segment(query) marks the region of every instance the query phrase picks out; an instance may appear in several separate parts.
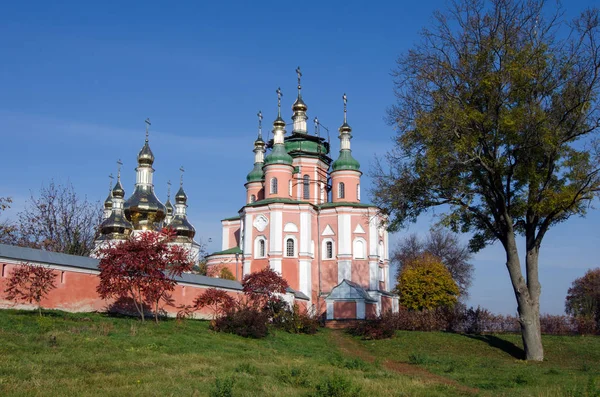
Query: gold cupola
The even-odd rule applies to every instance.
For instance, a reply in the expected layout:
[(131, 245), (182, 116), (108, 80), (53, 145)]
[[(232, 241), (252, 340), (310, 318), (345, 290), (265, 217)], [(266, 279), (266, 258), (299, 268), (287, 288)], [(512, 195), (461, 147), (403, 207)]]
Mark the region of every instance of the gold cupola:
[(169, 224), (169, 228), (175, 232), (177, 241), (192, 242), (195, 235), (195, 229), (188, 220), (186, 212), (187, 210), (187, 196), (183, 188), (183, 167), (180, 169), (181, 173), (180, 188), (175, 196), (175, 213)]
[(292, 107), (293, 114), (292, 116), (293, 124), (293, 128), (292, 133), (295, 134), (299, 133), (302, 134), (307, 134), (307, 121), (308, 117), (306, 113), (308, 109), (306, 103), (302, 100), (301, 85), (301, 80), (302, 74), (299, 66), (296, 70), (298, 83), (298, 94), (297, 98)]
[(166, 215), (166, 207), (160, 201), (154, 193), (153, 180), (153, 174), (154, 170), (152, 167), (154, 160), (154, 156), (149, 146), (148, 131), (150, 124), (149, 118), (146, 121), (146, 138), (145, 143), (138, 155), (137, 159), (138, 165), (136, 169), (136, 182), (134, 191), (132, 195), (125, 203), (124, 208), (126, 217), (133, 225), (135, 230), (160, 230), (163, 221)]
[[(123, 240), (128, 238), (132, 231), (133, 227), (126, 217), (123, 211), (123, 204), (125, 192), (120, 181), (120, 170), (119, 170), (117, 182), (111, 192), (111, 206), (110, 215), (100, 224), (100, 232), (105, 239), (116, 240)], [(119, 159), (119, 169), (121, 163)]]

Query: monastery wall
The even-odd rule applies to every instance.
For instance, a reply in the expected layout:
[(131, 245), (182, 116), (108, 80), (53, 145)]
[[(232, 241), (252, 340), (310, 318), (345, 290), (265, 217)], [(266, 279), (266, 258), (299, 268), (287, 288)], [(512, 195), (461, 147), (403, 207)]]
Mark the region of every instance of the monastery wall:
[[(42, 307), (46, 309), (55, 309), (70, 312), (83, 312), (106, 311), (114, 304), (114, 300), (102, 300), (96, 291), (99, 281), (98, 259), (53, 253), (37, 250), (0, 244), (0, 309), (12, 308), (23, 309), (33, 309), (38, 307), (34, 304), (17, 304), (6, 299), (6, 290), (11, 272), (15, 267), (25, 263), (44, 266), (53, 270), (55, 277), (55, 287), (41, 302)], [(242, 297), (242, 286), (239, 282), (189, 274), (185, 274), (177, 280), (177, 284), (172, 294), (174, 301), (174, 306), (165, 306), (164, 310), (168, 316), (176, 316), (178, 305), (191, 305), (196, 297), (208, 288), (215, 288), (227, 291), (233, 298)], [(195, 318), (211, 318), (212, 312), (206, 308), (195, 313)], [(304, 299), (300, 296), (290, 293), (288, 299), (301, 304), (309, 299)]]

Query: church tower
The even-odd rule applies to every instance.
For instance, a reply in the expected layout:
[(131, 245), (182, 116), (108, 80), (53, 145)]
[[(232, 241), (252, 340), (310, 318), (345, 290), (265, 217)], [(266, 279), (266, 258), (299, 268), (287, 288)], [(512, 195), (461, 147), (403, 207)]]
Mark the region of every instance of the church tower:
[(122, 164), (119, 159), (118, 163), (119, 167), (118, 172), (117, 181), (110, 194), (111, 200), (110, 212), (108, 217), (101, 223), (100, 228), (101, 237), (97, 243), (97, 247), (105, 241), (122, 241), (127, 239), (133, 230), (133, 226), (127, 219), (124, 213), (123, 208), (124, 196), (125, 192), (121, 184), (120, 177), (120, 166)]
[(263, 169), (265, 177), (264, 196), (265, 199), (271, 199), (290, 198), (292, 191), (292, 186), (293, 160), (286, 150), (284, 141), (285, 135), (285, 122), (281, 116), (281, 99), (282, 95), (280, 87), (276, 91), (278, 98), (278, 115), (276, 119), (273, 123), (273, 144), (271, 152), (266, 156)]
[(332, 186), (332, 202), (348, 202), (355, 203), (360, 202), (360, 178), (362, 174), (359, 162), (351, 155), (351, 128), (347, 122), (347, 97), (345, 93), (343, 96), (344, 108), (344, 123), (339, 127), (340, 150), (339, 157), (332, 164), (331, 178)]
[(258, 119), (258, 136), (254, 144), (254, 167), (246, 177), (247, 181), (245, 185), (247, 192), (247, 198), (246, 203), (249, 204), (264, 199), (264, 191), (263, 187), (264, 179), (264, 174), (263, 170), (265, 149), (265, 143), (262, 137), (262, 120), (263, 118), (261, 110), (257, 113)]
[(149, 146), (148, 133), (150, 122), (147, 118), (146, 123), (146, 136), (145, 143), (138, 155), (137, 159), (138, 165), (136, 169), (136, 182), (134, 191), (132, 195), (125, 203), (125, 213), (127, 217), (133, 225), (135, 230), (156, 230), (162, 228), (162, 222), (166, 215), (166, 207), (162, 204), (154, 193), (153, 176), (154, 170), (152, 166), (155, 158)]

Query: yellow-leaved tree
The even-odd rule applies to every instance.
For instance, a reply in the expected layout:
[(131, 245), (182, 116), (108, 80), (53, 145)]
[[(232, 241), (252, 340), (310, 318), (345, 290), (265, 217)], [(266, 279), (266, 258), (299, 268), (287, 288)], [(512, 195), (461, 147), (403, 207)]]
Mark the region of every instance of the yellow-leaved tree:
[(408, 261), (399, 275), (396, 290), (400, 298), (400, 304), (410, 310), (415, 310), (419, 311), (452, 306), (456, 303), (459, 295), (459, 289), (451, 274), (439, 258), (427, 252)]

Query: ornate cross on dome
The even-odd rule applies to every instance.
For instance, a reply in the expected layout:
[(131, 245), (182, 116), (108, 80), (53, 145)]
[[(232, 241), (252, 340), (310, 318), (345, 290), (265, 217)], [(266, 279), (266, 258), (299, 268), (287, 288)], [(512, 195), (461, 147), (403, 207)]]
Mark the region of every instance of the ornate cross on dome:
[(281, 90), (279, 87), (276, 91), (278, 98), (278, 115), (280, 118), (281, 114), (281, 99), (283, 95)]
[(300, 93), (301, 85), (301, 80), (302, 74), (300, 68), (300, 66), (298, 66), (296, 70), (298, 82), (298, 89)]
[(111, 174), (109, 176), (109, 192), (112, 191), (112, 184), (114, 177), (111, 172)]
[(258, 134), (259, 138), (262, 138), (262, 122), (263, 116), (261, 111), (259, 110), (258, 114), (257, 112), (258, 120), (258, 126), (259, 130)]
[(315, 116), (314, 120), (312, 121), (314, 121), (315, 133), (316, 136), (319, 136), (318, 128), (319, 124), (319, 121), (317, 117)]
[(151, 123), (149, 118), (148, 117), (145, 121), (146, 125), (146, 142), (148, 142), (149, 130), (149, 126), (150, 128)]
[(181, 173), (180, 178), (180, 187), (182, 186), (183, 182), (183, 174), (185, 171), (182, 165), (179, 170), (180, 170)]
[(124, 164), (122, 162), (119, 158), (117, 162), (118, 168), (118, 177), (117, 175), (118, 181), (120, 181), (121, 166)]
[(168, 199), (170, 199), (171, 185), (172, 185), (170, 180), (169, 179), (167, 183), (168, 187)]
[(347, 97), (345, 93), (344, 92), (342, 99), (343, 97), (344, 107), (344, 123), (348, 122), (347, 121)]

